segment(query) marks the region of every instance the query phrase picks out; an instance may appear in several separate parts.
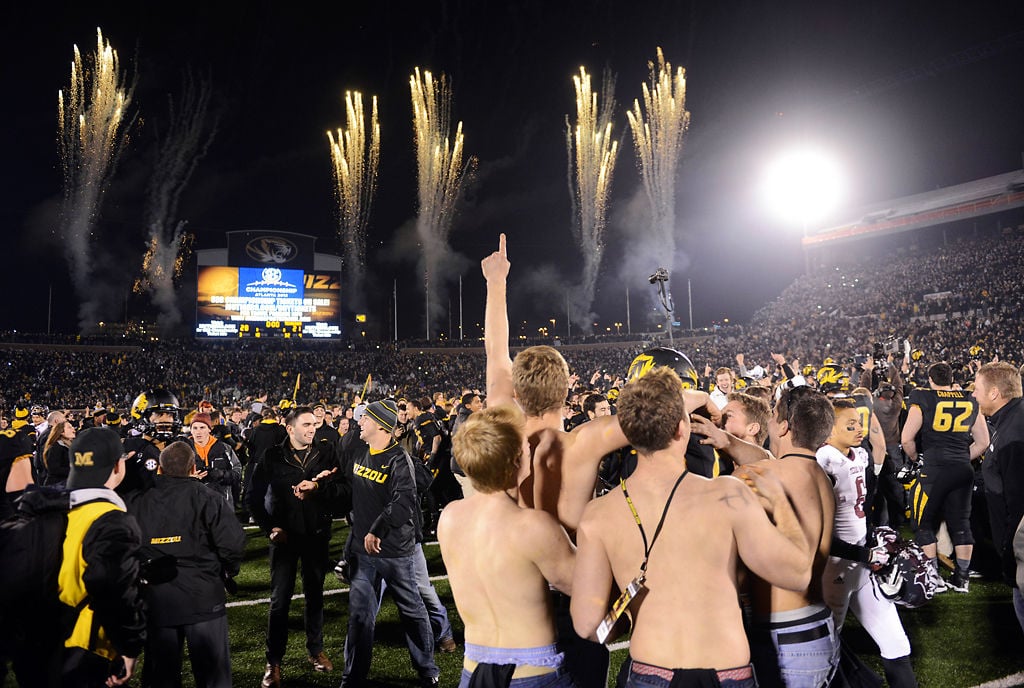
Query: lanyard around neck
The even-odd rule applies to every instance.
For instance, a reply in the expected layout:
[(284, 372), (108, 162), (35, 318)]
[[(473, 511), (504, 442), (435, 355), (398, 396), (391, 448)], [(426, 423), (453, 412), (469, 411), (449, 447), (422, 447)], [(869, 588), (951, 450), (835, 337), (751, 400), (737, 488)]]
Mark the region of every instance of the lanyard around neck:
[(667, 500), (653, 536), (649, 544), (639, 515), (628, 493), (624, 480), (620, 479), (620, 484), (628, 505), (637, 524), (643, 539), (644, 547), (644, 558), (640, 568), (641, 572), (640, 577), (642, 581), (645, 576), (647, 563), (655, 542), (661, 531), (671, 502), (678, 487), (688, 471), (685, 468), (674, 485)]
[(784, 459), (791, 456), (805, 458), (815, 461), (817, 461), (817, 458), (815, 454), (802, 453), (796, 452), (792, 452), (781, 455), (778, 460)]

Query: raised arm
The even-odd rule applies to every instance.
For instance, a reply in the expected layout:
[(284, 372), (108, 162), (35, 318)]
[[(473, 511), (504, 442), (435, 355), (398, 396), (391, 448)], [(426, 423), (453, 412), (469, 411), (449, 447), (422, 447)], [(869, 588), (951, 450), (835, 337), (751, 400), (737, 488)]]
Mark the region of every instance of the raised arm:
[(509, 349), (509, 329), (507, 311), (507, 278), (510, 266), (507, 256), (506, 237), (503, 232), (499, 238), (498, 250), (486, 257), (481, 263), (482, 272), (485, 279), (487, 292), (485, 310), (485, 330), (484, 335), (486, 358), (486, 394), (489, 407), (513, 402), (512, 365)]

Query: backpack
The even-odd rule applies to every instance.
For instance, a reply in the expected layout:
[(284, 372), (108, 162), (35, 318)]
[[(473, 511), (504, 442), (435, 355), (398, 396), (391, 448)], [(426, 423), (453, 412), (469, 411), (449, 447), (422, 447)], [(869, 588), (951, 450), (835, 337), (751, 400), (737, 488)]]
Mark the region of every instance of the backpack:
[(51, 488), (30, 486), (19, 501), (16, 513), (0, 523), (0, 561), (6, 562), (0, 569), (0, 608), (15, 615), (19, 610), (30, 609), (37, 610), (51, 602), (58, 603), (58, 574), (63, 560), (63, 543), (67, 526), (71, 500), (68, 492)]
[[(61, 646), (72, 631), (79, 612), (89, 600), (88, 595), (76, 609), (60, 602), (58, 580), (63, 558), (63, 548), (70, 507), (70, 493), (56, 488), (29, 486), (19, 501), (16, 513), (0, 523), (0, 575), (0, 644), (25, 655), (32, 679), (25, 685), (60, 685), (51, 681), (43, 682), (36, 673), (50, 671), (45, 667), (32, 667), (40, 662), (35, 653)], [(17, 658), (15, 656), (15, 671), (20, 675)]]

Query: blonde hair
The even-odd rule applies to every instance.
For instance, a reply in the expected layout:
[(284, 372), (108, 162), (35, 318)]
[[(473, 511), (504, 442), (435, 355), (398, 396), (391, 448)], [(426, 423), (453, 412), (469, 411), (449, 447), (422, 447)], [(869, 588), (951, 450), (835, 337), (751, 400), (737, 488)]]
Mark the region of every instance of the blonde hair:
[(484, 493), (500, 492), (515, 487), (522, 449), (525, 420), (521, 411), (511, 404), (483, 410), (470, 415), (452, 438), (452, 446), (455, 459), (477, 491)]
[(516, 397), (526, 414), (531, 417), (539, 417), (553, 410), (561, 410), (565, 402), (568, 389), (569, 373), (567, 364), (559, 352), (549, 346), (534, 346), (523, 350), (513, 360), (513, 384)]
[(768, 435), (768, 424), (771, 412), (769, 404), (762, 398), (743, 392), (730, 392), (727, 398), (730, 401), (735, 401), (740, 404), (749, 423), (756, 423), (760, 426), (754, 441), (758, 444), (763, 444)]
[(1022, 397), (1022, 381), (1020, 372), (1016, 367), (1008, 363), (1001, 361), (982, 365), (977, 372), (977, 376), (984, 376), (987, 382), (997, 389), (1005, 400), (1010, 400)]

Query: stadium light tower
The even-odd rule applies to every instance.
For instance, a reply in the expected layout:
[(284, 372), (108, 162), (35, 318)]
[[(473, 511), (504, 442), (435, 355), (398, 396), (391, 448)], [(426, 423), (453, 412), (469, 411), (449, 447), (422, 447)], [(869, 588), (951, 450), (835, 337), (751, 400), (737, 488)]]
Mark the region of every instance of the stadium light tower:
[[(807, 238), (810, 225), (821, 220), (837, 207), (845, 194), (845, 180), (839, 163), (825, 151), (812, 147), (802, 147), (785, 152), (775, 159), (766, 167), (761, 188), (764, 204), (776, 217), (790, 225), (801, 227), (803, 238)], [(805, 262), (805, 272), (809, 269), (808, 249), (804, 244)]]

